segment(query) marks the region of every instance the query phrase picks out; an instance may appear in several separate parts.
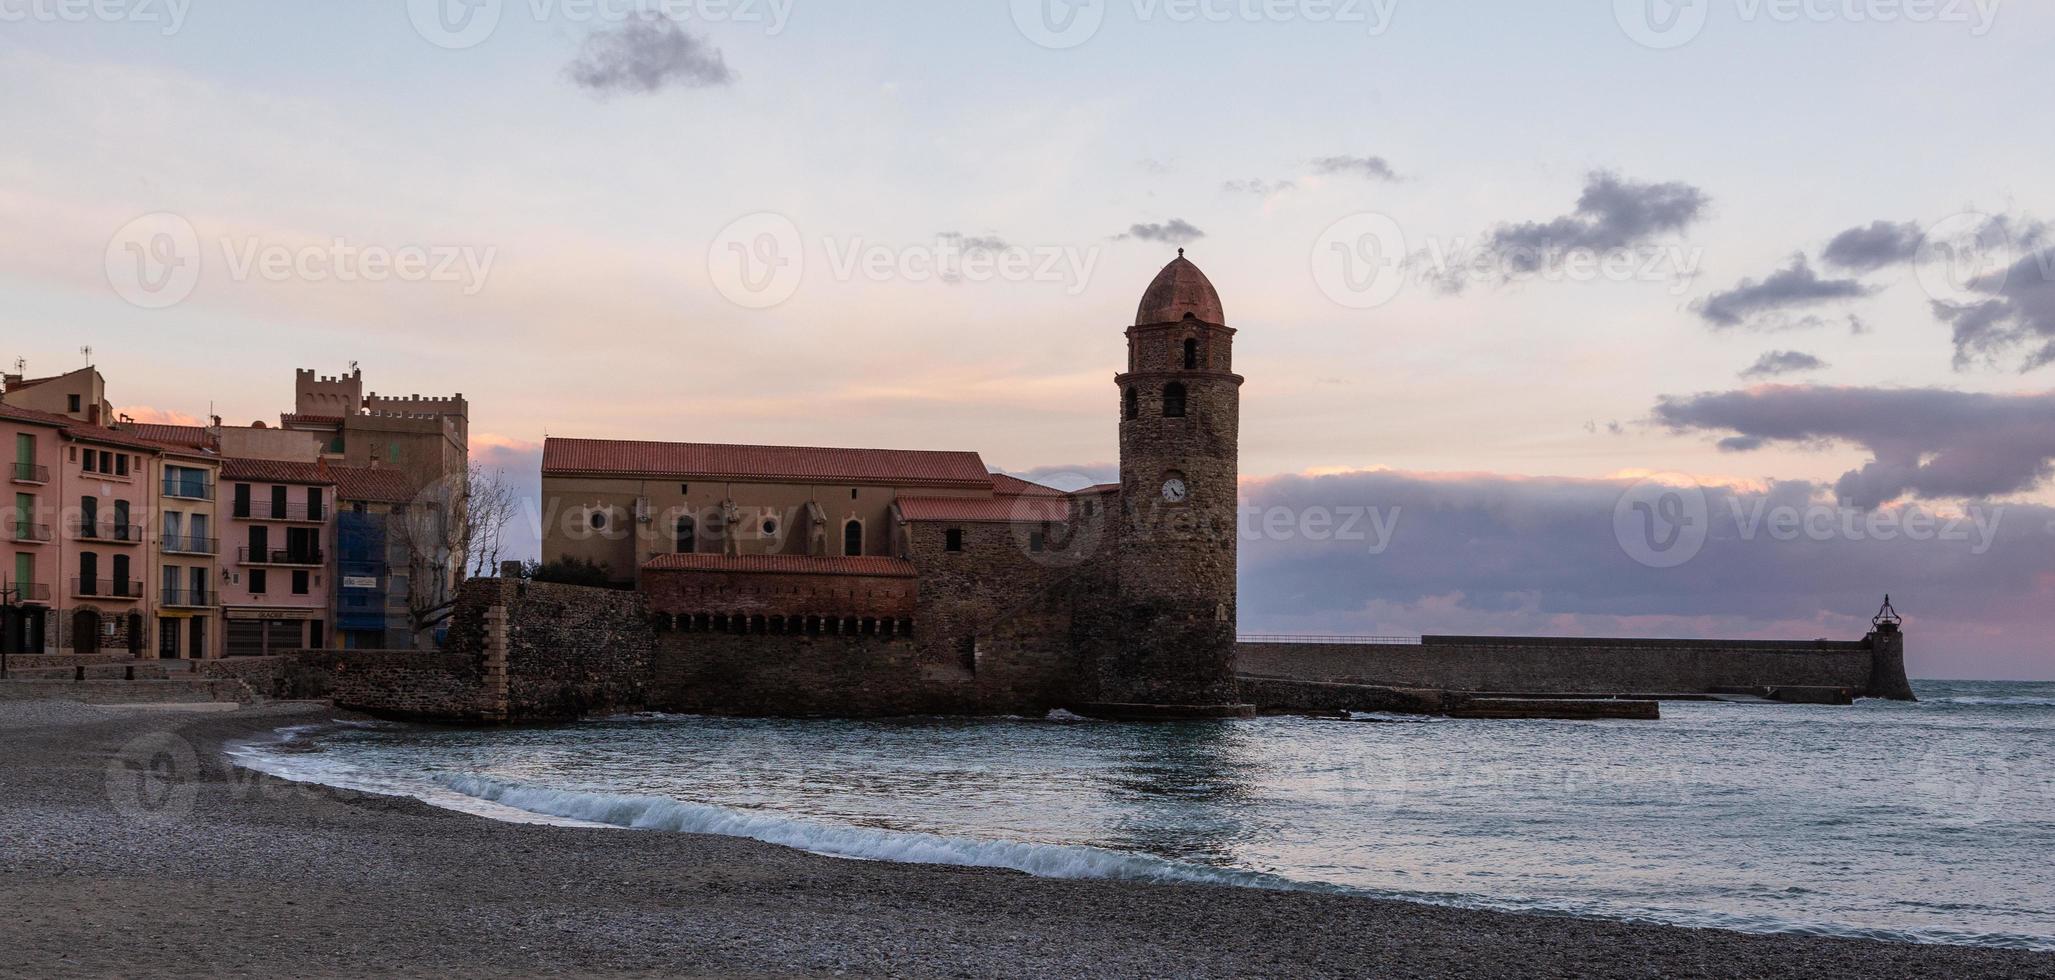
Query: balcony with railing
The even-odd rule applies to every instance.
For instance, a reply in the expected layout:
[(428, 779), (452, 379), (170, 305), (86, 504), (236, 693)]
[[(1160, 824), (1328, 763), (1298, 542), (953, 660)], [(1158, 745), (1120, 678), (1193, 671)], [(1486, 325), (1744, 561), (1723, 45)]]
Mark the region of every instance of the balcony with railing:
[(51, 528), (47, 525), (18, 521), (9, 521), (6, 525), (11, 541), (22, 543), (47, 543), (51, 541)]
[(216, 490), (215, 484), (203, 478), (175, 477), (167, 477), (163, 480), (162, 492), (165, 497), (187, 500), (210, 501), (215, 500)]
[(324, 563), (324, 554), (320, 548), (253, 549), (248, 547), (240, 547), (237, 554), (238, 564), (248, 566), (321, 567)]
[(104, 577), (80, 577), (72, 580), (74, 598), (131, 601), (141, 599), (143, 590), (142, 582)]
[(26, 582), (9, 582), (0, 585), (0, 597), (11, 603), (48, 602), (51, 598), (51, 588), (48, 583)]
[(187, 535), (164, 535), (161, 540), (162, 553), (184, 555), (215, 555), (219, 553), (219, 539)]
[(331, 510), (325, 505), (310, 506), (304, 503), (289, 503), (281, 507), (264, 501), (257, 501), (246, 504), (239, 503), (234, 506), (232, 516), (239, 519), (262, 521), (273, 521), (307, 523), (325, 523)]
[(101, 543), (126, 544), (139, 544), (145, 540), (142, 526), (119, 523), (79, 521), (72, 521), (69, 527), (72, 537), (77, 540)]
[(41, 485), (49, 483), (50, 476), (48, 468), (26, 462), (17, 462), (10, 465), (9, 471), (12, 482), (22, 484)]
[(184, 589), (166, 586), (162, 591), (161, 604), (166, 607), (177, 608), (208, 608), (214, 605), (219, 595), (204, 588), (194, 589)]

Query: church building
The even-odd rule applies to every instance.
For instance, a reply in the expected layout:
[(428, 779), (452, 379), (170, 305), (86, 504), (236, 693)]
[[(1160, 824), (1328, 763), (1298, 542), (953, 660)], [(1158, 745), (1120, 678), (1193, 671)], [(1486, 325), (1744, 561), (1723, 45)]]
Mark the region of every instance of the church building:
[(1216, 289), (1181, 250), (1143, 292), (1109, 404), (1119, 432), (1120, 482), (1068, 492), (989, 472), (976, 452), (794, 447), (550, 438), (542, 462), (543, 560), (592, 562), (643, 594), (661, 635), (651, 673), (666, 703), (712, 712), (839, 715), (1074, 710), (1113, 717), (1245, 715), (1234, 682), (1239, 376), (1232, 372), (1232, 336)]

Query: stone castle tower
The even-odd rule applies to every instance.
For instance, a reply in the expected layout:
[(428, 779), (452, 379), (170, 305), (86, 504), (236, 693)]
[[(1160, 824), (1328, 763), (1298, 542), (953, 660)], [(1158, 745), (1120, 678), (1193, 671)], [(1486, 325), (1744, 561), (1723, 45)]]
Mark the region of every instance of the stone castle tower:
[(1218, 294), (1204, 274), (1180, 252), (1145, 290), (1133, 325), (1127, 329), (1127, 371), (1117, 376), (1122, 511), (1113, 568), (1121, 642), (1096, 654), (1097, 697), (1101, 703), (1156, 706), (1191, 715), (1242, 714), (1235, 688), (1239, 388), (1243, 379), (1232, 371), (1233, 328), (1228, 327)]

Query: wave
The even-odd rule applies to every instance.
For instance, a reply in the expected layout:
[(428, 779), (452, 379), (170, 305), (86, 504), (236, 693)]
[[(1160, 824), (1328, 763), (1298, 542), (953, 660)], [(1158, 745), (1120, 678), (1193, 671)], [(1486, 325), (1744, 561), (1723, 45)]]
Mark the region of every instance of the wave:
[(1156, 882), (1226, 884), (1294, 890), (1341, 891), (1337, 886), (1293, 881), (1259, 873), (1207, 867), (1081, 845), (1062, 845), (976, 839), (917, 832), (825, 824), (766, 813), (654, 797), (548, 789), (472, 775), (440, 775), (431, 778), (437, 785), (463, 795), (522, 810), (615, 827), (742, 837), (834, 857), (894, 862), (1003, 868), (1051, 878), (1108, 878)]
[(2055, 707), (2055, 697), (1971, 695), (1943, 697), (1926, 699), (1923, 703), (1952, 704), (1970, 706), (2005, 707)]

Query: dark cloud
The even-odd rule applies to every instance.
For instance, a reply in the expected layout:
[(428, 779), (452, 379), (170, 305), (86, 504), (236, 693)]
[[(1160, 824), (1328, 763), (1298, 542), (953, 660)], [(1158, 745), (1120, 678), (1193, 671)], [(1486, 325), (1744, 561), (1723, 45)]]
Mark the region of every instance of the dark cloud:
[(1875, 290), (1855, 279), (1822, 279), (1813, 270), (1802, 254), (1794, 256), (1789, 266), (1761, 280), (1745, 279), (1732, 289), (1709, 296), (1693, 305), (1694, 310), (1714, 327), (1727, 328), (1746, 324), (1756, 329), (1781, 329), (1822, 324), (1817, 318), (1794, 320), (1781, 316), (1783, 311), (1869, 295)]
[(1229, 180), (1222, 183), (1222, 191), (1229, 193), (1244, 193), (1258, 195), (1264, 195), (1296, 189), (1296, 181), (1286, 180), (1269, 182), (1259, 178), (1252, 178), (1244, 180)]
[(646, 16), (626, 21), (614, 29), (597, 29), (584, 40), (579, 56), (567, 71), (576, 85), (598, 93), (652, 93), (670, 85), (691, 88), (731, 84), (733, 77), (720, 51), (707, 42), (684, 31), (677, 22), (662, 16)]
[(1822, 369), (1828, 366), (1824, 361), (1810, 354), (1796, 351), (1772, 351), (1763, 353), (1752, 366), (1740, 373), (1742, 378), (1761, 378)]
[(1315, 172), (1324, 175), (1352, 175), (1387, 181), (1397, 180), (1398, 176), (1385, 158), (1378, 156), (1358, 156), (1338, 155), (1319, 158), (1312, 161)]
[(1896, 264), (1911, 262), (1918, 255), (1924, 236), (1919, 224), (1911, 222), (1896, 223), (1879, 220), (1866, 227), (1853, 228), (1836, 235), (1825, 248), (1821, 257), (1827, 265), (1860, 272), (1872, 271)]
[(1182, 219), (1174, 218), (1164, 223), (1139, 223), (1132, 225), (1128, 231), (1114, 236), (1115, 240), (1134, 238), (1142, 240), (1169, 243), (1189, 242), (1206, 236), (1204, 232)]
[(1952, 326), (1956, 368), (1961, 369), (1980, 363), (1995, 365), (2018, 355), (2022, 373), (2055, 363), (2055, 248), (2029, 253), (2009, 267), (1970, 281), (1969, 290), (1991, 298), (1969, 303), (1936, 300), (1932, 305), (1936, 317)]
[(1001, 252), (1010, 248), (1011, 244), (1002, 238), (992, 235), (968, 235), (958, 232), (951, 231), (937, 233), (937, 238), (967, 251)]
[[(1911, 671), (1921, 677), (2055, 677), (2045, 646), (2047, 581), (2055, 580), (2054, 509), (2018, 503), (1987, 515), (1988, 538), (1973, 525), (1940, 526), (1920, 541), (1912, 533), (1779, 537), (1766, 524), (1777, 508), (1834, 513), (1825, 487), (1782, 481), (1756, 491), (1705, 485), (1709, 539), (1694, 559), (1673, 569), (1650, 569), (1630, 559), (1617, 536), (1615, 510), (1634, 482), (1378, 471), (1245, 480), (1239, 611), (1243, 632), (1397, 635), (1468, 633), (1854, 639), (1862, 634), (1885, 591), (1912, 617)], [(1383, 543), (1299, 520), (1352, 508), (1373, 508), (1391, 533)]]
[(1975, 499), (2029, 492), (2045, 485), (2055, 473), (2055, 392), (2032, 394), (1979, 394), (1940, 389), (1902, 389), (1769, 385), (1741, 391), (1662, 398), (1655, 410), (1655, 419), (1676, 431), (1729, 432), (1720, 447), (1743, 452), (1778, 442), (1802, 445), (1854, 444), (1873, 455), (1867, 464), (1842, 476), (1834, 487), (1840, 498), (1865, 509), (1908, 496), (1930, 499)]
[(1639, 245), (1659, 235), (1682, 231), (1702, 216), (1710, 200), (1700, 189), (1680, 182), (1646, 183), (1626, 180), (1611, 172), (1590, 173), (1574, 212), (1546, 222), (1531, 222), (1501, 226), (1490, 235), (1491, 248), (1505, 257), (1516, 271), (1529, 272), (1548, 266), (1569, 251), (1606, 251)]

